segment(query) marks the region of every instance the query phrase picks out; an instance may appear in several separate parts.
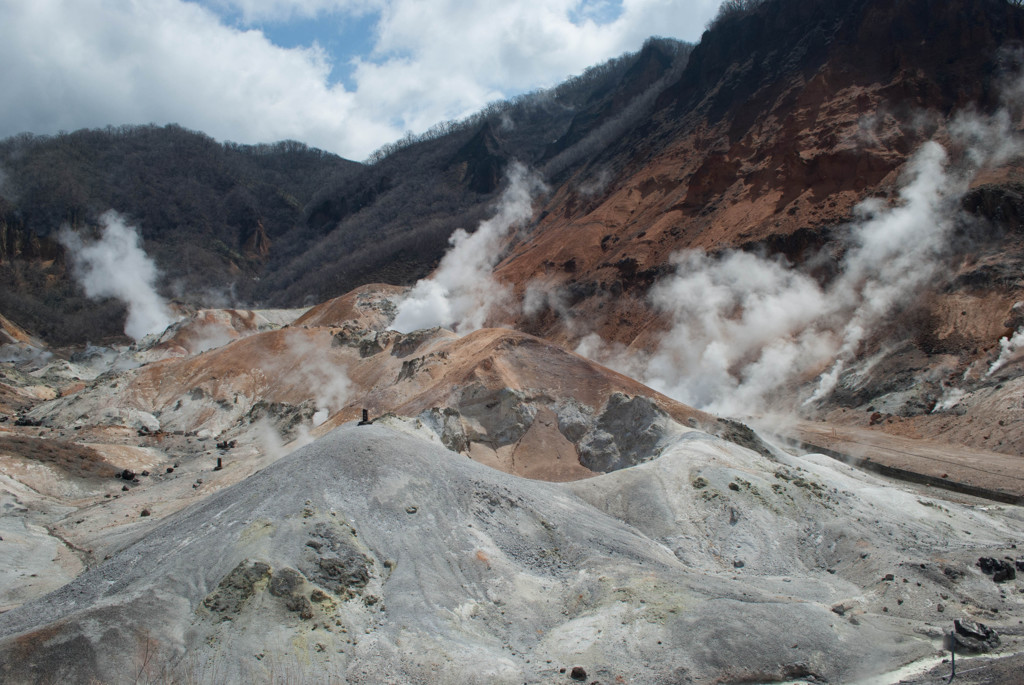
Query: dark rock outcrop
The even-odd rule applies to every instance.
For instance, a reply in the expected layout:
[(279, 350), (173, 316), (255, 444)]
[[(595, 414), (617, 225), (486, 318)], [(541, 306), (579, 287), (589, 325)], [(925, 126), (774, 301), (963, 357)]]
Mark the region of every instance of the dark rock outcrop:
[(977, 565), (984, 574), (992, 576), (993, 581), (997, 583), (1005, 582), (1016, 578), (1016, 570), (1013, 564), (1007, 561), (990, 557), (983, 557), (978, 560)]
[(989, 652), (999, 646), (1000, 642), (999, 636), (994, 630), (983, 624), (964, 619), (958, 619), (954, 621), (955, 629), (951, 637), (955, 649), (959, 652), (980, 653)]

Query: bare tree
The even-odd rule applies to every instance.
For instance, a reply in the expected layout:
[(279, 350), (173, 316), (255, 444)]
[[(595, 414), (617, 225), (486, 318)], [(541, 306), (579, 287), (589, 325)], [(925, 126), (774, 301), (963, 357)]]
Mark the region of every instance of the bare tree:
[[(715, 26), (723, 20), (749, 12), (764, 4), (768, 0), (725, 0), (720, 6), (716, 15), (709, 24), (708, 28)], [(1019, 2), (1024, 2), (1024, 0), (1016, 0)]]

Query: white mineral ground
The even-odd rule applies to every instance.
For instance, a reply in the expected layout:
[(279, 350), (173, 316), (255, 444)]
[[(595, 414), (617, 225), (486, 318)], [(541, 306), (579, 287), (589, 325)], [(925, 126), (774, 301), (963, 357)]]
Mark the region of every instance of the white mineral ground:
[[(299, 324), (282, 330), (247, 315), (203, 314), (230, 338), (209, 348), (210, 336), (183, 333), (159, 341), (161, 351), (131, 368), (96, 376), (62, 360), (29, 375), (5, 366), (1, 400), (26, 410), (42, 426), (0, 424), (0, 675), (3, 682), (353, 682), (509, 683), (566, 681), (574, 665), (586, 669), (588, 682), (799, 682), (812, 674), (829, 682), (893, 682), (932, 665), (956, 617), (980, 621), (1001, 632), (1001, 653), (1022, 652), (1024, 581), (996, 583), (977, 568), (978, 557), (1021, 559), (1022, 508), (885, 478), (819, 454), (798, 455), (739, 437), (726, 426), (547, 343), (513, 332), (381, 334), (372, 307), (362, 319), (355, 297), (307, 312)], [(837, 450), (867, 441), (858, 433), (798, 427), (804, 440)], [(353, 424), (362, 406), (397, 412), (364, 427)], [(64, 396), (41, 403), (18, 390), (39, 385)], [(329, 361), (313, 375), (291, 363), (303, 357)], [(321, 404), (331, 418), (315, 429), (310, 421)], [(136, 484), (112, 477), (126, 467), (140, 475)], [(898, 454), (914, 447), (905, 440), (887, 445)], [(591, 454), (590, 469), (575, 460), (576, 452)]]

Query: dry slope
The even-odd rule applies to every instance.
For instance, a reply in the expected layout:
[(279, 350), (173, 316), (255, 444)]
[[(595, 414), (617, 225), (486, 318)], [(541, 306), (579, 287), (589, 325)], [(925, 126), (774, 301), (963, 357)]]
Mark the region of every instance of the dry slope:
[(833, 462), (780, 456), (778, 462), (695, 431), (682, 435), (659, 460), (573, 484), (550, 484), (502, 474), (410, 434), (384, 426), (350, 426), (331, 433), (246, 480), (166, 520), (144, 537), (60, 590), (0, 616), (0, 666), (5, 682), (127, 682), (138, 676), (200, 682), (344, 679), (349, 682), (523, 683), (565, 678), (559, 670), (579, 666), (600, 682), (743, 682), (811, 676), (842, 682), (935, 653), (950, 618), (970, 617), (999, 625), (1012, 649), (1011, 628), (1024, 613), (1018, 581), (998, 585), (974, 567), (978, 556), (1005, 555), (1019, 538), (1020, 509), (959, 504), (893, 488)]

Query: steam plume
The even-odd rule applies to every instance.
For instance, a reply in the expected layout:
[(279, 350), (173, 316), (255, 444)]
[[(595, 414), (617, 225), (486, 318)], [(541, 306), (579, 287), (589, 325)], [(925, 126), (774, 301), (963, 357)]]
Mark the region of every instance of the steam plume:
[(87, 242), (65, 225), (60, 230), (58, 238), (70, 255), (75, 275), (89, 298), (114, 297), (124, 303), (128, 310), (124, 332), (139, 341), (146, 335), (163, 331), (173, 320), (169, 310), (154, 288), (158, 273), (155, 265), (142, 248), (135, 228), (127, 225), (119, 214), (111, 209), (99, 218), (104, 230), (99, 241)]
[(459, 228), (450, 239), (451, 246), (432, 277), (419, 281), (399, 306), (392, 328), (404, 332), (437, 326), (450, 327), (458, 333), (467, 333), (483, 327), (489, 314), (510, 302), (510, 290), (493, 278), (492, 270), (500, 257), (501, 246), (510, 229), (524, 222), (532, 215), (532, 196), (543, 188), (540, 178), (521, 163), (513, 162), (508, 171), (509, 185), (502, 195), (496, 215), (481, 223), (472, 235)]
[(324, 423), (330, 416), (344, 407), (351, 395), (352, 385), (345, 367), (335, 364), (325, 356), (322, 349), (310, 341), (298, 336), (291, 336), (287, 344), (287, 354), (277, 363), (281, 372), (285, 372), (293, 376), (299, 386), (303, 388), (314, 401), (316, 410), (313, 417), (314, 427)]
[[(652, 387), (695, 406), (727, 415), (763, 411), (769, 402), (793, 394), (799, 385), (818, 378), (807, 404), (830, 395), (849, 364), (856, 358), (868, 336), (889, 316), (916, 296), (923, 286), (937, 277), (971, 175), (980, 167), (1021, 151), (1019, 141), (1012, 135), (1007, 117), (1001, 113), (989, 118), (961, 115), (950, 126), (961, 164), (951, 165), (946, 149), (937, 142), (926, 142), (909, 161), (897, 203), (890, 206), (874, 198), (861, 203), (846, 231), (848, 248), (838, 276), (826, 287), (786, 263), (741, 252), (728, 252), (716, 258), (695, 250), (675, 256), (675, 273), (657, 284), (651, 291), (652, 304), (669, 318), (672, 325), (653, 355), (629, 359), (588, 336), (579, 349), (641, 378)], [(1003, 344), (1005, 357), (1024, 341), (1024, 334)]]
[(1019, 352), (1024, 346), (1024, 328), (1020, 328), (1010, 337), (1003, 337), (1000, 341), (1000, 353), (986, 373), (987, 377), (993, 375), (1006, 364), (1017, 356)]

